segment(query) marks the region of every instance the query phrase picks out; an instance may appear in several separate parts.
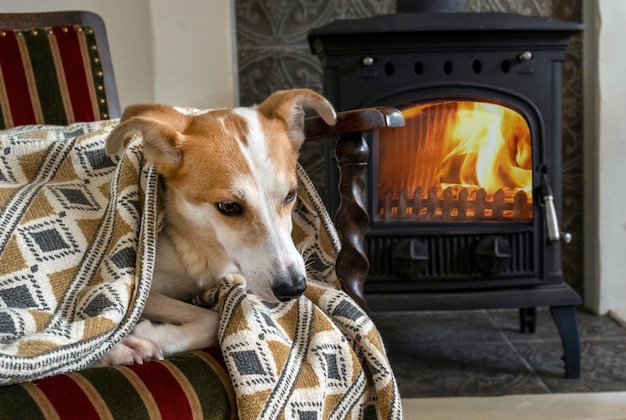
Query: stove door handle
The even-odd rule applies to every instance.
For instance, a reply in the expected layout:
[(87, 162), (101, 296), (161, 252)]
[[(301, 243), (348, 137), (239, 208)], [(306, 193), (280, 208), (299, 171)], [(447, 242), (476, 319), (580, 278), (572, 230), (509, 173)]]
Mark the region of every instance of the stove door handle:
[(557, 215), (554, 203), (554, 199), (552, 191), (546, 180), (542, 184), (542, 191), (543, 199), (546, 211), (546, 221), (548, 232), (548, 236), (551, 241), (558, 241), (562, 239), (567, 243), (571, 242), (571, 234), (561, 232), (559, 228)]

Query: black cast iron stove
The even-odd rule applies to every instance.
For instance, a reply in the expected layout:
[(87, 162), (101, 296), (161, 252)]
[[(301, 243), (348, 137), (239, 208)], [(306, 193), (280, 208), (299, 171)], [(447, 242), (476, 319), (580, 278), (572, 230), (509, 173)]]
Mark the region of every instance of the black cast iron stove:
[[(372, 155), (367, 172), (367, 210), (371, 222), (364, 246), (371, 267), (364, 287), (370, 310), (434, 310), (519, 308), (522, 331), (534, 331), (534, 308), (548, 305), (563, 342), (566, 377), (579, 377), (579, 341), (574, 310), (581, 298), (563, 279), (560, 257), (561, 241), (570, 239), (558, 229), (561, 212), (561, 76), (564, 53), (570, 36), (582, 30), (582, 25), (547, 18), (495, 13), (397, 13), (364, 19), (335, 21), (309, 33), (310, 46), (323, 64), (325, 96), (340, 110), (389, 104), (402, 110), (406, 123), (405, 128), (383, 131), (366, 139)], [(339, 206), (339, 195), (331, 191), (326, 200), (332, 213)], [(336, 185), (335, 165), (329, 165), (329, 185)]]

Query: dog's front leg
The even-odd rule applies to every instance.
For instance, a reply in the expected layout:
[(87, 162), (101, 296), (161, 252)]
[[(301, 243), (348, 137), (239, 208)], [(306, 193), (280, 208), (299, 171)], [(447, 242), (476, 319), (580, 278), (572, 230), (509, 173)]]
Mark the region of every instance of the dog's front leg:
[(164, 356), (184, 351), (199, 349), (216, 345), (218, 341), (217, 333), (219, 321), (219, 316), (216, 312), (193, 305), (152, 291), (149, 296), (142, 316), (143, 320), (136, 325), (132, 333), (136, 337), (149, 340), (157, 344), (162, 351)]
[(163, 358), (174, 353), (214, 346), (218, 341), (217, 333), (219, 321), (219, 316), (216, 312), (193, 305), (152, 291), (148, 298), (142, 315), (142, 319), (134, 328), (131, 333), (115, 346), (95, 364), (100, 365), (120, 365), (136, 363), (140, 363), (144, 361)]

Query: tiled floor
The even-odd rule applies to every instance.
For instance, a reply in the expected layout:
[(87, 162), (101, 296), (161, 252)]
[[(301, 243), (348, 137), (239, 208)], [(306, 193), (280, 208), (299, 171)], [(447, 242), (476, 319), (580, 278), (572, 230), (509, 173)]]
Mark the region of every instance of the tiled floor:
[(563, 378), (562, 348), (560, 339), (547, 309), (537, 309), (537, 331), (533, 334), (518, 333), (518, 310), (435, 312), (375, 312), (371, 314), (383, 337), (402, 397), (496, 396), (518, 394), (574, 393), (626, 391), (626, 329), (611, 319), (594, 315), (582, 309), (577, 314), (581, 344), (581, 379), (576, 380)]

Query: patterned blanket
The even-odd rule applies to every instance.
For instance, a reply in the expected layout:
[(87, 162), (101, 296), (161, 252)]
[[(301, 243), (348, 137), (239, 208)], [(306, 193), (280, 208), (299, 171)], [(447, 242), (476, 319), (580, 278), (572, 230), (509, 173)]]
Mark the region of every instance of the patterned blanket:
[(144, 164), (139, 140), (135, 140), (118, 160), (109, 158), (103, 151), (104, 141), (114, 122), (76, 124), (65, 127), (26, 126), (0, 132), (0, 383), (5, 384), (24, 381), (88, 367), (128, 333), (139, 318), (149, 289), (157, 228), (156, 197), (157, 176), (150, 166)]
[[(123, 153), (113, 159), (104, 153), (104, 142), (117, 120), (92, 123), (78, 123), (66, 127), (28, 126), (0, 132), (0, 384), (17, 383), (85, 368), (99, 358), (130, 331), (139, 318), (149, 290), (160, 215), (158, 209), (158, 175), (143, 159), (140, 137), (133, 138)], [(325, 209), (303, 169), (298, 168), (302, 192), (294, 211), (294, 238), (309, 262), (309, 286), (303, 298), (271, 307), (245, 292), (245, 279), (235, 275), (225, 278), (221, 286), (198, 297), (195, 303), (210, 306), (221, 313), (219, 334), (221, 347), (236, 392), (241, 418), (376, 418), (402, 418), (396, 383), (377, 330), (368, 317), (339, 287), (333, 269), (339, 241)]]
[(224, 279), (222, 287), (199, 297), (195, 303), (208, 305), (221, 311), (219, 337), (223, 355), (236, 393), (240, 420), (285, 418), (292, 419), (402, 419), (401, 404), (395, 381), (377, 330), (370, 319), (345, 293), (319, 281), (309, 280), (305, 296), (290, 302), (269, 307), (255, 297), (246, 293), (245, 280), (240, 276), (234, 275)]

